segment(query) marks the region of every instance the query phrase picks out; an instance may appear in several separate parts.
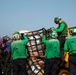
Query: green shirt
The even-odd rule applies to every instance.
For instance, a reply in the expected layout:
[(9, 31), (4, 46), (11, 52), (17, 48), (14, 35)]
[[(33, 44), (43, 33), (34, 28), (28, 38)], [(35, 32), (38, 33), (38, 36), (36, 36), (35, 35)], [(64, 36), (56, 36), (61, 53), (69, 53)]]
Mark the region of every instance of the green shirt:
[(55, 30), (58, 34), (60, 36), (68, 36), (68, 28), (67, 24), (63, 21), (59, 24), (58, 28), (55, 28)]
[(19, 58), (27, 58), (28, 53), (27, 55), (27, 53), (26, 46), (28, 42), (28, 38), (24, 35), (24, 40), (17, 40), (13, 42), (12, 42), (11, 46), (12, 52), (11, 50), (12, 58), (13, 60)]
[(68, 38), (67, 38), (64, 45), (64, 51), (69, 52), (69, 55), (74, 55), (75, 54), (76, 56), (76, 36), (72, 36)]
[(58, 39), (52, 39), (46, 40), (46, 36), (44, 35), (42, 39), (42, 40), (46, 47), (45, 54), (45, 58), (48, 58), (46, 59), (51, 58), (57, 57), (58, 59), (60, 56), (60, 43)]

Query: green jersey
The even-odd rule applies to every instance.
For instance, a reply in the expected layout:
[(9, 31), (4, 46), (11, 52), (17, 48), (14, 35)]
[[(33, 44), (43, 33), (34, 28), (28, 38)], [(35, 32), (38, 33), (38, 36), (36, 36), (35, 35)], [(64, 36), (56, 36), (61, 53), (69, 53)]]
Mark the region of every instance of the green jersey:
[(64, 45), (64, 50), (67, 52), (69, 52), (69, 55), (74, 55), (75, 54), (76, 56), (76, 36), (72, 36), (68, 38), (67, 38)]
[(46, 47), (45, 54), (45, 58), (48, 58), (46, 59), (51, 58), (55, 58), (55, 57), (59, 58), (60, 56), (60, 43), (58, 39), (52, 39), (46, 40), (46, 36), (44, 35), (42, 39), (42, 40)]
[(11, 48), (12, 52), (11, 50), (12, 56), (12, 58), (13, 60), (19, 58), (27, 58), (28, 53), (27, 55), (27, 53), (26, 46), (28, 42), (28, 38), (24, 35), (22, 36), (24, 36), (24, 40), (17, 40), (13, 42), (12, 41)]
[(68, 36), (68, 28), (67, 24), (63, 21), (59, 24), (58, 28), (55, 29), (55, 30), (58, 34), (60, 36)]

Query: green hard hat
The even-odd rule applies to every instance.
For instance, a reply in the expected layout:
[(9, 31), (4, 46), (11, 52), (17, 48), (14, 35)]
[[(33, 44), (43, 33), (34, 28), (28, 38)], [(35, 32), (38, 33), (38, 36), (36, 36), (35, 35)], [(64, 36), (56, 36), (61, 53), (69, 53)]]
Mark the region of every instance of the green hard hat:
[(55, 17), (54, 20), (54, 22), (57, 22), (62, 19), (59, 17)]
[(72, 36), (74, 34), (76, 34), (76, 28), (73, 28), (71, 31)]
[(13, 33), (13, 35), (18, 34), (20, 33), (17, 31)]
[(14, 40), (19, 40), (20, 38), (19, 32), (15, 32), (12, 37)]

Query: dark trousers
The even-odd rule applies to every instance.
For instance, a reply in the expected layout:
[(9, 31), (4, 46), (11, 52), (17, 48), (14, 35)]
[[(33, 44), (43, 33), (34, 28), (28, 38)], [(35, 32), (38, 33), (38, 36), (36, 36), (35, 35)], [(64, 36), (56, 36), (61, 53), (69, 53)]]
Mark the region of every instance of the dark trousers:
[(75, 75), (76, 71), (76, 56), (69, 56), (69, 71), (70, 75)]
[(13, 60), (13, 75), (19, 75), (20, 72), (20, 75), (28, 75), (26, 69), (26, 59), (15, 59), (17, 60)]
[(60, 41), (60, 48), (63, 48), (64, 46), (64, 45), (66, 38), (65, 36), (58, 36), (58, 40)]
[(58, 75), (56, 74), (57, 72), (58, 64), (58, 60), (60, 59), (56, 58), (53, 58), (51, 59), (45, 59), (44, 68), (44, 75)]
[[(0, 75), (2, 75), (2, 69), (1, 66), (2, 68), (1, 63), (1, 57), (0, 59)], [(1, 55), (0, 54), (0, 56), (1, 56)]]
[(2, 75), (1, 64), (0, 66), (0, 75)]
[(60, 41), (60, 53), (61, 51), (60, 55), (62, 62), (63, 60), (64, 55), (63, 57), (64, 49), (64, 44), (66, 39), (65, 36), (58, 36), (58, 40)]

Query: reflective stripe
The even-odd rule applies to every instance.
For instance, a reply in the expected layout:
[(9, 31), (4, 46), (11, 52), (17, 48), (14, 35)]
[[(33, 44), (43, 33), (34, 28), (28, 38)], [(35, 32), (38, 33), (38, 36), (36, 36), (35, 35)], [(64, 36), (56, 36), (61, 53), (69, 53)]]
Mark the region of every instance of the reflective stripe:
[(53, 40), (49, 40), (49, 42), (59, 41), (56, 39), (51, 39)]

